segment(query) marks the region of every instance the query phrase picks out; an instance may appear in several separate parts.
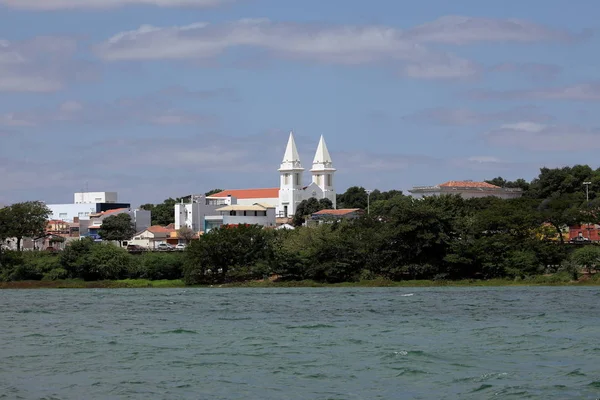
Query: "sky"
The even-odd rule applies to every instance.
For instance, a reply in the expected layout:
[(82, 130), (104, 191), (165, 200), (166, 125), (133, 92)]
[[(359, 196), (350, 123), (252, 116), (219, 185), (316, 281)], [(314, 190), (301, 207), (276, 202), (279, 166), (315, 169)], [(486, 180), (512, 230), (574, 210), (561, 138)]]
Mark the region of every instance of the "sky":
[(595, 0), (462, 1), (430, 0), (411, 2), (387, 0), (0, 0), (0, 204), (39, 199), (48, 203), (71, 203), (74, 191), (118, 191), (119, 200), (137, 205), (215, 189), (278, 187), (278, 171), (289, 133), (293, 129), (308, 182), (311, 163), (320, 135), (324, 136), (336, 168), (335, 185), (339, 193), (351, 186), (388, 190), (460, 180), (536, 178), (540, 168), (587, 163), (596, 169), (600, 142), (600, 71), (599, 2)]

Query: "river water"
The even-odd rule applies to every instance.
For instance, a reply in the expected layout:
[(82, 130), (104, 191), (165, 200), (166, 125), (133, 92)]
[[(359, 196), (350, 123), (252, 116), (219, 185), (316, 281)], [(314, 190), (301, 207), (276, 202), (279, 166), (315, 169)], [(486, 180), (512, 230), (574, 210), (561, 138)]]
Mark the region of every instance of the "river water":
[(0, 399), (470, 399), (600, 399), (600, 290), (596, 288), (521, 287), (517, 288), (375, 288), (230, 289), (0, 290)]

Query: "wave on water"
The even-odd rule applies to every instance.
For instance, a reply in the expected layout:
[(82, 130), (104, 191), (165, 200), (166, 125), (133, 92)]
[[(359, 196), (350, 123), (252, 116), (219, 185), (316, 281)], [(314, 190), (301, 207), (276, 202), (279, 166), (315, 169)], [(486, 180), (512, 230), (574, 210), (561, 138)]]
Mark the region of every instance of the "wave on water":
[(409, 297), (414, 295), (414, 293), (407, 293), (409, 294), (403, 294), (399, 296), (401, 297)]

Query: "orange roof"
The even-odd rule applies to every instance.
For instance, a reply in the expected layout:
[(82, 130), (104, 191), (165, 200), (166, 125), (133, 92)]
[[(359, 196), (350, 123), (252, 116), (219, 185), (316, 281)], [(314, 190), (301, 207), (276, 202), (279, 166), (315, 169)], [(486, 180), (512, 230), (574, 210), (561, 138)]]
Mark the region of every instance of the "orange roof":
[(66, 221), (62, 220), (50, 220), (49, 219), (48, 224), (69, 224)]
[(463, 181), (462, 181), (449, 181), (439, 185), (441, 187), (456, 187), (479, 188), (483, 188), (498, 189), (501, 187), (494, 185), (490, 184), (486, 182)]
[(279, 188), (261, 188), (259, 189), (245, 189), (227, 190), (208, 196), (209, 198), (214, 197), (226, 197), (231, 196), (240, 199), (273, 198), (279, 198)]
[(312, 214), (314, 215), (345, 215), (350, 214), (354, 212), (362, 211), (361, 209), (357, 208), (353, 208), (351, 209), (337, 209), (335, 210), (331, 209), (327, 209), (321, 210), (315, 213)]
[(172, 228), (165, 227), (158, 225), (154, 226), (152, 226), (146, 229), (150, 232), (155, 233), (170, 233), (175, 231), (175, 229), (170, 229)]
[(120, 208), (116, 209), (108, 210), (101, 213), (104, 215), (110, 214), (125, 210), (128, 210), (128, 208)]

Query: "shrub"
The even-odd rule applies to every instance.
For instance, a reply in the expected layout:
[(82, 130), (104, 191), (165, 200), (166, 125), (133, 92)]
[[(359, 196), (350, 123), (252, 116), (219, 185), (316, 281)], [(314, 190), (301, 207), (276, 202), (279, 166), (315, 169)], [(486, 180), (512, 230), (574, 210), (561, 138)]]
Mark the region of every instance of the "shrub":
[(141, 260), (135, 262), (133, 269), (135, 270), (137, 277), (152, 280), (167, 280), (180, 279), (183, 274), (183, 264), (184, 258), (183, 254), (177, 253), (170, 253), (166, 254), (156, 253), (148, 253), (141, 256)]
[(68, 271), (62, 268), (56, 268), (44, 274), (44, 275), (42, 279), (44, 281), (51, 281), (60, 280), (68, 278), (69, 273), (68, 272)]

